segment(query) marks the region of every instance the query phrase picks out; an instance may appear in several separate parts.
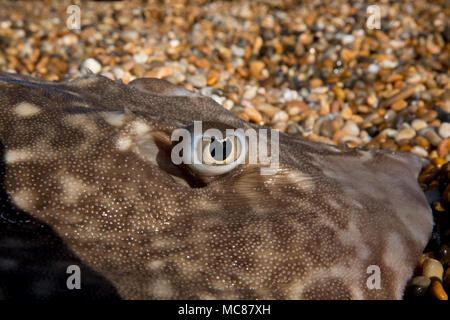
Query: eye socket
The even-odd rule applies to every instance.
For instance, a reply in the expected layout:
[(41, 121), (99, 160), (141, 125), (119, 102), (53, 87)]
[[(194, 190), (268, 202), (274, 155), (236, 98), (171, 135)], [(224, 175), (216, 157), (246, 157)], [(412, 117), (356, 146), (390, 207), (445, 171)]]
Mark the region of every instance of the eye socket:
[(244, 133), (234, 130), (232, 132), (223, 138), (221, 134), (207, 134), (193, 135), (191, 142), (191, 151), (188, 157), (190, 163), (186, 163), (193, 171), (199, 174), (210, 176), (220, 175), (229, 172), (243, 162), (244, 162), (247, 151), (247, 143)]

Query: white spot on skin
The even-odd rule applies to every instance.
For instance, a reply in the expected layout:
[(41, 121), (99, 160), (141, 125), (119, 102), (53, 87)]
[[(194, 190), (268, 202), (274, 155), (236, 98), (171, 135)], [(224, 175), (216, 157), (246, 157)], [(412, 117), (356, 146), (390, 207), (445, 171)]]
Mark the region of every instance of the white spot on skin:
[(124, 125), (126, 119), (126, 115), (124, 113), (114, 112), (106, 112), (108, 113), (104, 113), (103, 116), (106, 122), (111, 125), (115, 127), (120, 127)]
[[(407, 276), (411, 273), (408, 266), (405, 262), (407, 260), (406, 253), (405, 249), (407, 248), (404, 243), (401, 236), (397, 233), (390, 233), (387, 238), (387, 243), (385, 247), (385, 251), (383, 255), (383, 263), (387, 266), (392, 269), (392, 275), (400, 275)], [(394, 277), (395, 283), (390, 284), (395, 288), (395, 295), (397, 299), (401, 299), (404, 287), (401, 284), (407, 279), (401, 279), (397, 276), (398, 277)]]
[(347, 287), (351, 291), (352, 299), (357, 300), (361, 300), (365, 299), (364, 295), (359, 288), (360, 275), (358, 270), (349, 270), (348, 266), (342, 265), (337, 265), (328, 269), (318, 269), (310, 270), (308, 277), (294, 282), (287, 290), (287, 294), (288, 299), (292, 299), (296, 300), (300, 299), (304, 299), (303, 296), (304, 290), (311, 284), (318, 280), (329, 278), (333, 278), (340, 279)]
[(304, 173), (297, 171), (289, 171), (285, 176), (289, 182), (297, 186), (303, 190), (305, 191), (312, 190), (315, 186), (314, 177)]
[(8, 164), (12, 164), (18, 162), (27, 161), (32, 159), (33, 154), (30, 150), (26, 149), (22, 149), (18, 150), (9, 150), (5, 152), (5, 154), (4, 158), (6, 163)]
[(370, 251), (368, 247), (364, 242), (363, 235), (357, 226), (354, 222), (350, 220), (347, 229), (345, 230), (342, 229), (337, 232), (338, 237), (342, 244), (350, 247), (354, 246), (356, 251), (357, 257), (362, 260), (368, 259), (370, 255)]
[(137, 152), (144, 160), (148, 161), (153, 164), (157, 165), (157, 161), (156, 161), (159, 150), (159, 149), (154, 140), (151, 134), (147, 134), (138, 138), (137, 144), (138, 148), (137, 147)]
[(125, 151), (129, 149), (132, 143), (132, 140), (128, 137), (119, 137), (116, 142), (116, 146), (118, 150), (123, 151)]
[(90, 188), (81, 180), (73, 176), (65, 174), (61, 176), (60, 181), (62, 185), (63, 189), (63, 199), (65, 203), (73, 204), (77, 202), (79, 198), (83, 193), (88, 191), (92, 191), (92, 188)]
[(152, 271), (159, 271), (165, 264), (163, 260), (153, 260), (147, 264), (148, 268)]
[(18, 116), (25, 117), (30, 117), (39, 114), (41, 111), (41, 109), (37, 106), (28, 102), (21, 102), (14, 107), (14, 111)]
[(21, 190), (11, 195), (11, 197), (14, 203), (19, 207), (24, 210), (31, 210), (34, 208), (36, 196), (30, 191), (26, 190)]
[(153, 296), (160, 299), (169, 299), (172, 297), (173, 293), (173, 289), (169, 281), (161, 279), (162, 280), (157, 280), (153, 283), (151, 283), (150, 288), (149, 288)]
[(89, 135), (95, 135), (97, 132), (97, 126), (95, 122), (88, 115), (84, 114), (71, 114), (64, 117), (64, 122), (65, 120), (66, 124), (74, 128), (79, 129), (80, 129), (85, 133)]
[(151, 128), (144, 122), (140, 120), (137, 120), (132, 123), (132, 129), (136, 135), (139, 135), (147, 133)]

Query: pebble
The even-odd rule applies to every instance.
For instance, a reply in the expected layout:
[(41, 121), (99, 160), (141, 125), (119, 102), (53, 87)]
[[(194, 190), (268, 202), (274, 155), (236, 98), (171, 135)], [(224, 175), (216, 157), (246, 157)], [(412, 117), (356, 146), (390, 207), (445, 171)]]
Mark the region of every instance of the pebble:
[(450, 123), (445, 122), (444, 124), (443, 122), (439, 129), (439, 134), (441, 137), (445, 139), (450, 137)]
[(263, 68), (264, 70), (265, 64), (263, 61), (256, 60), (258, 61), (253, 61), (250, 65), (250, 75), (255, 78), (259, 80), (261, 80), (267, 76), (263, 74), (262, 73)]
[(342, 44), (345, 45), (350, 44), (354, 42), (355, 38), (353, 35), (346, 35), (342, 37)]
[(438, 280), (433, 279), (431, 284), (430, 287), (430, 295), (436, 299), (441, 300), (448, 300), (448, 296), (443, 287), (441, 282)]
[(248, 86), (243, 95), (243, 99), (252, 100), (256, 96), (258, 88), (254, 86), (250, 86), (249, 88)]
[(250, 120), (251, 121), (257, 124), (261, 124), (262, 120), (262, 116), (259, 111), (252, 107), (246, 107), (244, 111), (248, 116)]
[(310, 108), (303, 102), (304, 101), (295, 100), (287, 102), (286, 106), (286, 110), (289, 115), (292, 116), (297, 115), (304, 111), (308, 110)]
[(395, 111), (400, 111), (406, 108), (407, 104), (405, 100), (399, 100), (395, 102), (391, 105), (391, 108)]
[(82, 72), (91, 72), (95, 74), (97, 74), (100, 72), (102, 67), (100, 63), (96, 60), (92, 58), (87, 58), (83, 63), (81, 67)]
[(207, 80), (205, 76), (201, 74), (196, 74), (192, 75), (188, 75), (187, 77), (187, 81), (193, 85), (198, 88), (202, 88), (206, 86), (207, 84)]
[(377, 74), (379, 72), (380, 68), (378, 65), (374, 64), (370, 64), (367, 71), (370, 73), (375, 74)]
[(410, 97), (416, 90), (417, 89), (413, 86), (409, 86), (395, 94), (390, 96), (390, 97), (383, 101), (382, 106), (383, 107), (388, 107), (395, 103), (396, 101), (404, 99), (402, 100), (404, 100)]
[(450, 146), (450, 138), (448, 138), (441, 141), (438, 147), (438, 151), (439, 157), (444, 158), (446, 158), (448, 154), (449, 156)]
[(351, 109), (352, 108), (346, 107), (348, 108), (343, 109), (341, 113), (341, 115), (345, 120), (349, 120), (352, 117), (353, 113)]
[(443, 274), (444, 270), (442, 265), (438, 260), (430, 258), (427, 258), (423, 263), (423, 269), (422, 274), (427, 277), (431, 279), (433, 278), (437, 278), (438, 280), (442, 281), (443, 277)]
[(342, 128), (342, 130), (347, 132), (351, 135), (356, 137), (357, 136), (359, 135), (360, 131), (359, 127), (353, 122), (349, 120), (348, 120)]
[(414, 130), (418, 131), (420, 130), (428, 127), (427, 123), (423, 120), (421, 119), (414, 119), (411, 124), (411, 126)]
[(284, 111), (280, 111), (275, 114), (274, 115), (272, 119), (273, 122), (285, 122), (289, 119), (289, 115)]
[(430, 278), (425, 276), (416, 276), (411, 280), (409, 284), (412, 286), (418, 286), (423, 288), (426, 290), (430, 286), (431, 282)]
[(395, 139), (398, 143), (399, 142), (403, 140), (409, 140), (415, 137), (416, 133), (416, 131), (412, 128), (408, 127), (401, 130), (396, 134)]
[(431, 281), (428, 277), (422, 276), (417, 276), (413, 278), (412, 278), (409, 283), (408, 285), (407, 292), (412, 295), (416, 297), (420, 297), (425, 295), (431, 283)]
[(147, 61), (149, 57), (147, 54), (142, 53), (138, 53), (133, 56), (133, 59), (139, 64), (145, 64)]
[(428, 153), (423, 147), (419, 146), (415, 146), (411, 148), (410, 152), (419, 156), (426, 158), (428, 155)]
[(430, 128), (427, 128), (423, 130), (422, 129), (420, 134), (428, 140), (432, 146), (437, 147), (439, 146), (442, 140), (442, 138), (436, 133), (434, 129)]

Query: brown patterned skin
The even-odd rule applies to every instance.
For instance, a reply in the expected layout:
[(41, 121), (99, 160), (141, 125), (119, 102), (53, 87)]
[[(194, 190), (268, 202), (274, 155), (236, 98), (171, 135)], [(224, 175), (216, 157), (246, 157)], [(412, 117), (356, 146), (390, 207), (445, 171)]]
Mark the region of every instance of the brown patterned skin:
[[(121, 297), (129, 299), (256, 299), (399, 299), (432, 230), (431, 210), (416, 180), (421, 167), (419, 158), (410, 154), (356, 149), (348, 150), (304, 140), (280, 133), (280, 168), (275, 175), (260, 175), (258, 165), (241, 165), (226, 175), (210, 179), (195, 176), (184, 167), (173, 165), (170, 160), (170, 134), (174, 129), (189, 126), (196, 120), (208, 121), (235, 128), (257, 127), (242, 121), (210, 99), (190, 92), (164, 81), (140, 79), (127, 85), (98, 76), (91, 76), (68, 83), (52, 83), (24, 76), (0, 73), (0, 139), (3, 149), (3, 188), (13, 206), (52, 228), (70, 250), (87, 266), (111, 282)], [(381, 289), (367, 289), (369, 265), (378, 265), (381, 271)]]

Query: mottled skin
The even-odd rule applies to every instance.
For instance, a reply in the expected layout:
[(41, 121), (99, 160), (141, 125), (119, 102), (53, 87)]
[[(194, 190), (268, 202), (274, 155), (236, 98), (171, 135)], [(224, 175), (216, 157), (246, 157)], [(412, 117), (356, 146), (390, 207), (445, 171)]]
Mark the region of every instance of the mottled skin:
[[(195, 176), (186, 167), (173, 165), (170, 160), (170, 134), (174, 129), (191, 125), (194, 120), (210, 121), (234, 128), (257, 127), (240, 120), (212, 100), (159, 80), (141, 79), (127, 85), (98, 76), (91, 76), (68, 83), (52, 83), (23, 76), (0, 73), (0, 139), (3, 149), (3, 187), (15, 210), (27, 213), (56, 232), (63, 242), (85, 265), (106, 278), (124, 299), (232, 299), (399, 299), (432, 230), (431, 211), (416, 180), (421, 166), (419, 158), (411, 154), (355, 149), (348, 150), (304, 140), (280, 133), (280, 168), (275, 175), (260, 175), (258, 165), (241, 165), (228, 174), (211, 179)], [(368, 265), (378, 265), (381, 270), (381, 289), (367, 289)]]

